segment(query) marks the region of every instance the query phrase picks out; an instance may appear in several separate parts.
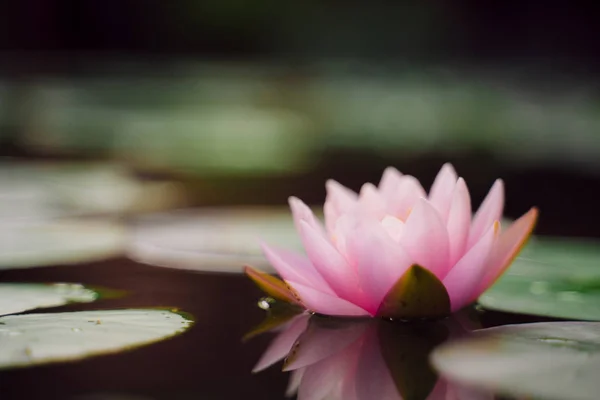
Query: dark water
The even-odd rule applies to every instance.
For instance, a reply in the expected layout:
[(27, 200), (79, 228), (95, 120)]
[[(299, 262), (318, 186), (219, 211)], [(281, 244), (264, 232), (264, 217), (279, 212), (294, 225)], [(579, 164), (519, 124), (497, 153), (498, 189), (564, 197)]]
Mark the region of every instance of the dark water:
[[(196, 273), (147, 266), (124, 259), (108, 261), (75, 266), (64, 266), (0, 272), (0, 282), (74, 282), (128, 291), (127, 296), (114, 299), (104, 299), (88, 304), (76, 304), (40, 311), (47, 312), (144, 307), (176, 307), (194, 315), (196, 323), (190, 330), (177, 337), (131, 351), (91, 358), (82, 361), (6, 371), (0, 371), (0, 399), (44, 399), (53, 398), (76, 399), (135, 398), (166, 399), (238, 399), (242, 398), (283, 399), (289, 377), (276, 366), (257, 374), (252, 374), (251, 370), (273, 338), (271, 334), (261, 335), (244, 344), (240, 338), (263, 319), (265, 312), (256, 306), (262, 294), (244, 275)], [(484, 326), (539, 320), (532, 317), (493, 313), (484, 313), (481, 319)]]
[(171, 399), (175, 398), (230, 399), (249, 398), (282, 399), (288, 377), (275, 368), (253, 376), (250, 372), (271, 338), (266, 334), (244, 344), (241, 339), (244, 334), (263, 318), (264, 312), (255, 305), (262, 293), (242, 275), (202, 274), (147, 266), (123, 259), (109, 261), (83, 265), (7, 271), (0, 272), (0, 282), (76, 282), (115, 289), (127, 290), (129, 294), (123, 298), (101, 300), (90, 304), (76, 304), (40, 311), (47, 312), (162, 306), (177, 307), (194, 315), (196, 323), (190, 330), (172, 339), (131, 351), (92, 358), (77, 362), (44, 366), (0, 372), (0, 399), (46, 399), (50, 398), (83, 399), (93, 394), (128, 395), (134, 398)]

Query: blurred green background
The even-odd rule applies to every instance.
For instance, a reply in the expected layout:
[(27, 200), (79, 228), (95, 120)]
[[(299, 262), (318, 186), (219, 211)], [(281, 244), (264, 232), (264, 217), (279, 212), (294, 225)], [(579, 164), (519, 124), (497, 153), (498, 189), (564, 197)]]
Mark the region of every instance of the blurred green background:
[(0, 69), (0, 136), (2, 157), (18, 162), (40, 160), (118, 163), (140, 179), (173, 179), (185, 184), (185, 205), (282, 204), (292, 193), (312, 203), (322, 203), (325, 179), (332, 177), (357, 190), (364, 181), (376, 181), (384, 167), (391, 164), (429, 184), (443, 162), (452, 161), (469, 184), (476, 206), (496, 177), (504, 177), (508, 191), (507, 214), (513, 218), (535, 204), (543, 211), (538, 232), (564, 235), (599, 236), (600, 215), (596, 210), (600, 146), (599, 51), (593, 39), (600, 33), (591, 9), (569, 4), (480, 5), (474, 2), (299, 2), (284, 4), (273, 1), (88, 1), (30, 0), (3, 6)]

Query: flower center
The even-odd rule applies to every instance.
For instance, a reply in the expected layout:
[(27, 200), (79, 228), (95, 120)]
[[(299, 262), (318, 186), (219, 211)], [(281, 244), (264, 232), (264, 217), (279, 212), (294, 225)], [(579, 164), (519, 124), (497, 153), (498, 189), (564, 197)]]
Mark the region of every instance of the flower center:
[(404, 228), (404, 222), (399, 218), (395, 217), (391, 215), (387, 215), (382, 219), (381, 224), (384, 229), (393, 240), (397, 242), (401, 240), (403, 234)]

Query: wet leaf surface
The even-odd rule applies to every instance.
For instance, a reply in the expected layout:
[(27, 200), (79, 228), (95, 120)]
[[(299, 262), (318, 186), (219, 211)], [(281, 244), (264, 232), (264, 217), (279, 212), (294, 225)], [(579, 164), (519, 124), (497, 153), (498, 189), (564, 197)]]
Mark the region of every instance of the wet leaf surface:
[(588, 322), (551, 322), (506, 326), (481, 330), (468, 339), (444, 345), (435, 351), (432, 358), (433, 364), (444, 375), (454, 381), (511, 395), (552, 399), (596, 399), (600, 389), (600, 323)]
[(600, 320), (600, 244), (594, 241), (554, 238), (539, 238), (534, 238), (504, 276), (490, 289), (480, 297), (479, 303), (488, 309), (518, 313), (569, 319)]
[(168, 338), (184, 331), (192, 325), (192, 321), (179, 314), (165, 310), (139, 309), (121, 310), (91, 311), (57, 313), (14, 315), (0, 317), (0, 368), (22, 367), (61, 361), (79, 360), (86, 357), (130, 349)]
[(56, 220), (54, 221), (34, 221), (27, 223), (17, 223), (0, 226), (0, 270), (5, 269), (28, 268), (44, 266), (67, 264), (77, 264), (114, 257), (123, 253), (127, 237), (124, 227), (116, 222), (93, 220)]
[(95, 301), (98, 297), (98, 293), (83, 286), (78, 284), (32, 284), (4, 283), (0, 285), (0, 315), (14, 314), (38, 308), (45, 308), (58, 306), (73, 302), (81, 302), (85, 303)]

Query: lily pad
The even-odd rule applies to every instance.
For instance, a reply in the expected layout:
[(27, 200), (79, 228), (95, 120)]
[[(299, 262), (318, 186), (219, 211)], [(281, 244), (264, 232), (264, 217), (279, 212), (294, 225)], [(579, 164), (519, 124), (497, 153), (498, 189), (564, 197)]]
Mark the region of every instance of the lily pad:
[(5, 165), (0, 164), (0, 169), (11, 171), (13, 174), (5, 174), (0, 175), (0, 219), (3, 224), (17, 222), (46, 220), (63, 214), (61, 210), (55, 205), (45, 189), (39, 184), (35, 184), (23, 180), (20, 175), (14, 176), (16, 172), (11, 169), (7, 169)]
[(45, 218), (59, 215), (68, 216), (87, 214), (118, 214), (130, 212), (162, 209), (166, 207), (181, 203), (181, 191), (179, 187), (169, 182), (143, 182), (136, 179), (127, 169), (115, 164), (103, 163), (41, 163), (25, 164), (2, 162), (0, 168), (4, 172), (0, 177), (0, 218), (4, 220)]
[(479, 303), (487, 309), (568, 319), (600, 320), (600, 244), (594, 241), (553, 238), (535, 238), (524, 250), (507, 272), (494, 286), (480, 297)]
[(435, 318), (448, 315), (450, 312), (450, 299), (443, 283), (439, 281), (435, 275), (428, 270), (418, 265), (413, 265), (406, 272), (394, 285), (390, 290), (382, 302), (377, 314), (384, 317), (405, 319), (426, 318)]
[(261, 240), (281, 247), (302, 250), (301, 242), (293, 224), (292, 216), (287, 209), (276, 210), (257, 208), (233, 208), (227, 209), (184, 210), (141, 218), (134, 225), (133, 236), (128, 249), (128, 256), (137, 261), (157, 266), (200, 271), (231, 272), (243, 272), (242, 265), (247, 264), (254, 265), (267, 272), (275, 272), (262, 254), (259, 244)]
[(78, 284), (0, 284), (0, 315), (13, 314), (39, 308), (53, 307), (63, 305), (72, 302), (91, 302), (97, 299), (98, 295), (97, 293)]
[(14, 315), (0, 317), (0, 369), (4, 368), (23, 367), (54, 362), (78, 360), (87, 357), (131, 349), (169, 338), (190, 328), (193, 322), (181, 315), (170, 311), (147, 309), (131, 309), (127, 310), (95, 311), (61, 313)]
[(0, 269), (26, 268), (62, 264), (85, 263), (115, 256), (123, 252), (127, 236), (124, 227), (119, 224), (107, 221), (87, 220), (61, 220), (59, 221), (43, 221), (5, 225), (0, 227)]
[(600, 323), (586, 322), (556, 322), (552, 323), (538, 323), (499, 327), (479, 331), (469, 339), (444, 345), (436, 350), (432, 357), (433, 364), (442, 374), (454, 381), (480, 388), (490, 389), (505, 394), (538, 398), (596, 400), (600, 391), (600, 381), (597, 374), (600, 369)]
[(172, 182), (166, 181), (143, 182), (137, 179), (126, 169), (117, 165), (105, 164), (80, 165), (74, 164), (53, 168), (54, 173), (47, 178), (44, 182), (50, 192), (61, 206), (72, 213), (89, 214), (119, 214), (162, 210), (183, 203), (183, 195), (181, 187)]

